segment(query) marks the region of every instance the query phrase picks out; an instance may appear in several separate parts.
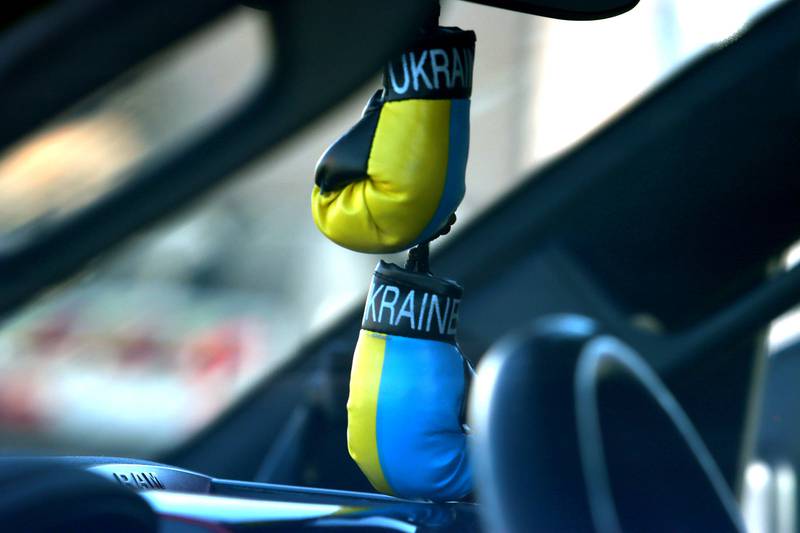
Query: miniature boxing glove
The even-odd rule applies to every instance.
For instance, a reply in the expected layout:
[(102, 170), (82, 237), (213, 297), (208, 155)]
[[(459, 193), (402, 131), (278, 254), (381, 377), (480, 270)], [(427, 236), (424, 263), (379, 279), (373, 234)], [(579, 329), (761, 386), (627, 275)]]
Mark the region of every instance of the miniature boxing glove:
[(471, 471), (467, 456), (467, 437), (461, 423), (466, 381), (470, 369), (457, 347), (455, 338), (462, 288), (455, 283), (426, 274), (415, 273), (381, 261), (374, 273), (353, 362), (347, 408), (348, 418), (347, 440), (349, 453), (375, 488), (384, 493), (406, 498), (422, 498), (440, 501), (460, 499), (471, 492)]
[(474, 31), (437, 27), (427, 30), (413, 46), (385, 67), (383, 86), (368, 103), (359, 122), (327, 149), (317, 164), (312, 199), (312, 213), (317, 227), (331, 240), (351, 250), (372, 253), (390, 253), (403, 250), (429, 239), (443, 227), (462, 200), (465, 190), (465, 172), (469, 142), (469, 117), (475, 37)]

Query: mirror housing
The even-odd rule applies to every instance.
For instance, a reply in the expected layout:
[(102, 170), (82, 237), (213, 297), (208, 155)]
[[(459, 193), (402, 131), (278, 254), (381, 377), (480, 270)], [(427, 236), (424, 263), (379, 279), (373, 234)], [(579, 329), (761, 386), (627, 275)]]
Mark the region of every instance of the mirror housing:
[(638, 4), (639, 0), (467, 0), (472, 2), (530, 14), (553, 18), (569, 20), (592, 20), (608, 18), (627, 12)]

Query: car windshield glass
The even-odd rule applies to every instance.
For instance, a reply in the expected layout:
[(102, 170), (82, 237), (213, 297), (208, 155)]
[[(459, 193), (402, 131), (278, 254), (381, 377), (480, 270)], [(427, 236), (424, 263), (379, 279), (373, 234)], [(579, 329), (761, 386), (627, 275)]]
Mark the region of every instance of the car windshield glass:
[[(314, 227), (309, 204), (315, 164), (327, 145), (354, 123), (379, 80), (377, 76), (370, 84), (271, 153), (240, 171), (234, 182), (166, 222), (135, 237), (67, 283), (51, 291), (4, 321), (0, 335), (0, 450), (37, 450), (64, 453), (95, 453), (151, 457), (183, 441), (214, 420), (256, 383), (289, 361), (299, 346), (363, 299), (377, 256), (349, 252), (327, 241)], [(772, 2), (767, 0), (730, 0), (724, 7), (695, 0), (644, 0), (631, 12), (612, 19), (588, 23), (557, 21), (461, 2), (444, 4), (441, 23), (477, 31), (467, 192), (454, 233), (518, 184), (538, 165), (572, 147), (704, 50), (723, 45)], [(0, 156), (0, 245), (35, 237), (35, 233), (136, 177), (136, 168), (208, 127), (233, 107), (269, 71), (268, 29), (257, 12), (244, 8), (124, 77)]]

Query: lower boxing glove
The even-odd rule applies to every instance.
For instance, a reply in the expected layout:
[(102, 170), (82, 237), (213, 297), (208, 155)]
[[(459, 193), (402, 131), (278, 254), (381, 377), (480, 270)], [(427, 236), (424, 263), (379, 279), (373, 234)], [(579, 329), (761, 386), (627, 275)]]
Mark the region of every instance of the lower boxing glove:
[(374, 273), (352, 366), (348, 412), (347, 440), (349, 453), (377, 491), (405, 498), (421, 498), (439, 501), (461, 499), (472, 491), (471, 470), (467, 455), (467, 437), (462, 425), (462, 408), (465, 398), (465, 387), (470, 368), (457, 347), (455, 337), (462, 289), (456, 283), (427, 274), (415, 273), (381, 261)]
[(386, 66), (383, 87), (371, 100), (358, 123), (328, 148), (317, 164), (312, 199), (312, 212), (317, 228), (330, 239), (351, 250), (373, 253), (390, 253), (403, 250), (430, 239), (442, 228), (461, 202), (465, 192), (465, 174), (469, 142), (469, 117), (475, 33), (454, 28), (438, 27), (424, 30), (422, 37), (399, 57)]

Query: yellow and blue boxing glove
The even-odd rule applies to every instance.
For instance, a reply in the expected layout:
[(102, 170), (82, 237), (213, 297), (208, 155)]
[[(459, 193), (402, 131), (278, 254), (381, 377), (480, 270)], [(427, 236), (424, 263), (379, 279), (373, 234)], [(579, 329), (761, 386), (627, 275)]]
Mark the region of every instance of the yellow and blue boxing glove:
[(312, 213), (317, 226), (329, 239), (351, 250), (370, 253), (391, 253), (403, 250), (430, 239), (444, 227), (462, 200), (465, 190), (465, 172), (469, 143), (469, 119), (475, 40), (475, 33), (454, 28), (436, 27), (424, 31), (423, 35), (412, 47), (385, 67), (383, 86), (367, 105), (359, 122), (327, 149), (317, 164), (312, 200)]
[(375, 488), (380, 492), (406, 498), (420, 498), (441, 501), (461, 499), (472, 491), (472, 478), (467, 453), (467, 437), (462, 424), (465, 389), (471, 370), (458, 349), (455, 338), (462, 290), (458, 284), (424, 273), (412, 272), (382, 261), (374, 272), (353, 361), (347, 410), (348, 414), (347, 440), (349, 453)]

